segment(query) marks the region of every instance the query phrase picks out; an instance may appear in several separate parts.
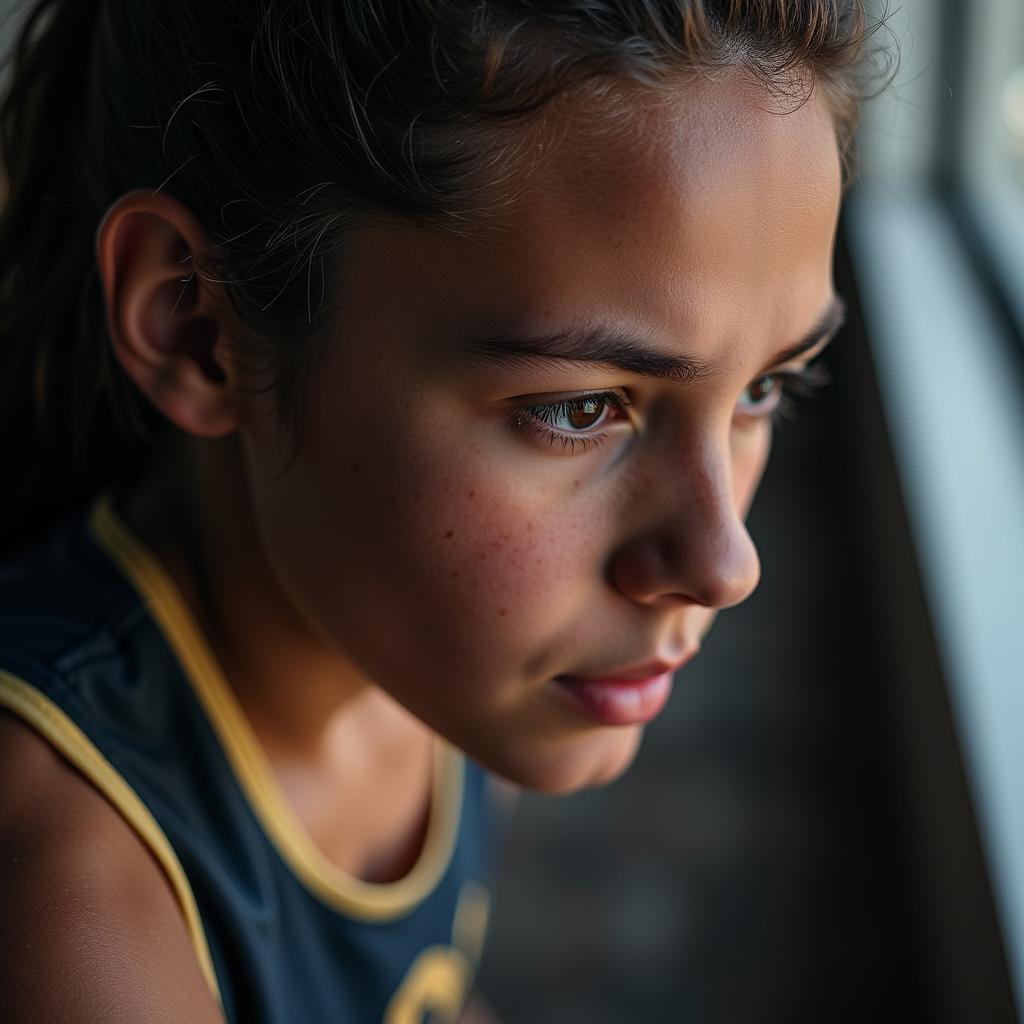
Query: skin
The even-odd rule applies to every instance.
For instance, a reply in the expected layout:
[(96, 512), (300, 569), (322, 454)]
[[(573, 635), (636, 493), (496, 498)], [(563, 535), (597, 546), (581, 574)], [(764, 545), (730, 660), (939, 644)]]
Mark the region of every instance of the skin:
[(0, 800), (0, 849), (3, 855), (3, 883), (0, 887), (0, 981), (4, 1022), (73, 1021), (77, 1024), (181, 1024), (216, 1024), (224, 1020), (200, 972), (179, 905), (161, 869), (129, 825), (89, 783), (29, 727), (7, 713), (0, 713), (0, 776), (4, 783)]
[[(380, 224), (355, 235), (327, 343), (304, 400), (306, 426), (297, 450), (279, 429), (268, 383), (233, 360), (238, 331), (218, 286), (195, 275), (183, 288), (182, 256), (203, 246), (202, 226), (168, 195), (133, 192), (112, 205), (97, 235), (97, 251), (114, 351), (131, 378), (180, 432), (156, 470), (128, 496), (124, 513), (169, 569), (192, 608), (313, 841), (341, 867), (374, 881), (400, 877), (415, 859), (424, 831), (431, 740), (437, 732), (513, 784), (561, 794), (618, 778), (635, 756), (644, 727), (598, 725), (567, 706), (552, 681), (557, 675), (602, 676), (658, 658), (672, 664), (695, 654), (717, 611), (743, 601), (757, 586), (760, 563), (743, 521), (769, 456), (771, 427), (748, 389), (768, 372), (802, 368), (817, 352), (782, 365), (772, 360), (810, 331), (832, 302), (832, 254), (840, 196), (840, 166), (831, 116), (820, 95), (783, 114), (764, 88), (738, 73), (681, 85), (670, 101), (640, 93), (629, 125), (605, 122), (599, 132), (569, 100), (550, 114), (556, 128), (512, 206), (473, 236), (451, 237), (400, 224)], [(658, 353), (707, 360), (710, 372), (690, 383), (641, 377), (604, 365), (549, 360), (486, 365), (463, 355), (467, 338), (511, 331), (552, 331), (578, 322), (628, 330)], [(604, 441), (568, 452), (514, 410), (609, 389), (632, 403), (597, 429)]]

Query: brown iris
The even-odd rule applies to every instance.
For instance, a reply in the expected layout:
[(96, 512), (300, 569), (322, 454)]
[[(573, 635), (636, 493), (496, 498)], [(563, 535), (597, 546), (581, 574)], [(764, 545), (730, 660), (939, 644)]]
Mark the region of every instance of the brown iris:
[(752, 404), (756, 405), (762, 403), (771, 397), (777, 389), (778, 383), (776, 377), (768, 375), (755, 381), (748, 389)]
[(586, 429), (592, 426), (600, 420), (605, 410), (606, 402), (602, 397), (587, 397), (574, 402), (567, 411), (567, 417), (570, 424), (577, 429)]

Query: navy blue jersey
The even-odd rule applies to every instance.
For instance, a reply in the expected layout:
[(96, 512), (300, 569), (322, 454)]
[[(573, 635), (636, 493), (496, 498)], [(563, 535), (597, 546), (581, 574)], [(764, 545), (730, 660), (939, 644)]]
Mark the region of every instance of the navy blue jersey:
[(341, 871), (324, 856), (301, 825), (179, 592), (162, 566), (119, 519), (109, 500), (99, 500), (88, 514), (66, 521), (45, 543), (0, 570), (0, 704), (34, 728), (93, 784), (126, 819), (161, 864), (178, 899), (200, 967), (229, 1022), (405, 1024), (456, 1019), (472, 979), (485, 931), (488, 906), (490, 811), (485, 772), (450, 746), (438, 740), (427, 838), (417, 863), (403, 879), (389, 884), (366, 883)]

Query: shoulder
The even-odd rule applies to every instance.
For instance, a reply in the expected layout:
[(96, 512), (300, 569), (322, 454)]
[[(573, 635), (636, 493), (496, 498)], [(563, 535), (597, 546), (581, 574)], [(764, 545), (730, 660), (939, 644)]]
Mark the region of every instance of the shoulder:
[(144, 601), (98, 543), (91, 527), (91, 514), (79, 512), (51, 531), (42, 541), (0, 564), (0, 707), (14, 713), (42, 734), (55, 749), (81, 768), (77, 759), (69, 753), (68, 744), (82, 746), (73, 735), (79, 729), (109, 757), (121, 746), (137, 744), (159, 701), (158, 688), (166, 674), (167, 659), (158, 633), (152, 626)]
[[(152, 731), (163, 728), (164, 680), (171, 668), (139, 595), (97, 541), (87, 514), (69, 518), (43, 541), (0, 566), (0, 854), (0, 991), (15, 993), (13, 1020), (221, 1020), (205, 938), (197, 945), (198, 918), (192, 895), (168, 840), (146, 805), (145, 766), (130, 755), (140, 747), (167, 752)], [(165, 777), (171, 766), (163, 758), (157, 766)]]
[(128, 1021), (190, 1020), (205, 1024), (223, 1020), (198, 965), (177, 900), (159, 865), (123, 817), (28, 725), (0, 711), (0, 872), (5, 882), (0, 888), (0, 982), (10, 1022), (58, 1019)]

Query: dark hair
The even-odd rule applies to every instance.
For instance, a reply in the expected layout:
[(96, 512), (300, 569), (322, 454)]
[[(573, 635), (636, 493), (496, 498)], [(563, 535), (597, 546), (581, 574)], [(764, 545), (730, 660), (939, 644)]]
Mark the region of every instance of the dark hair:
[(243, 331), (245, 347), (275, 370), (284, 422), (293, 424), (320, 327), (331, 317), (329, 281), (343, 270), (345, 237), (369, 217), (401, 217), (442, 230), (466, 230), (508, 191), (522, 133), (513, 132), (557, 95), (585, 86), (610, 103), (623, 81), (659, 89), (684, 76), (740, 65), (776, 89), (818, 81), (832, 104), (842, 153), (848, 153), (863, 89), (860, 59), (867, 33), (860, 0), (253, 0), (221, 4), (203, 0), (34, 0), (14, 45), (9, 89), (0, 108), (0, 141), (7, 194), (0, 224), (0, 457), (14, 503), (40, 520), (39, 505), (52, 510), (140, 467), (150, 440), (163, 429), (110, 355), (103, 301), (93, 251), (95, 230), (109, 204), (134, 187), (162, 190), (183, 202), (205, 227), (209, 245), (194, 255), (194, 271), (220, 282)]

